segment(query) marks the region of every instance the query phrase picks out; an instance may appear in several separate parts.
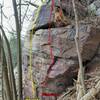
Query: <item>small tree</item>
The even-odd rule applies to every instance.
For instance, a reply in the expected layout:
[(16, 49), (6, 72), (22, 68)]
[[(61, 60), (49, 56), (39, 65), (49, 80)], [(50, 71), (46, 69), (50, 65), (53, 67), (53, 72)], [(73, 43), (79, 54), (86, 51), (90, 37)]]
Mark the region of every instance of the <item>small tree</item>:
[(10, 88), (12, 89), (13, 99), (13, 100), (17, 100), (17, 95), (16, 90), (15, 79), (13, 69), (12, 59), (10, 46), (9, 42), (5, 34), (5, 32), (2, 27), (3, 26), (0, 26), (1, 32), (2, 30), (2, 35), (5, 41), (7, 48), (7, 54), (8, 54), (6, 58), (8, 62), (7, 64), (10, 64), (6, 66), (8, 66), (9, 73), (10, 73), (9, 75), (10, 79), (9, 77), (10, 81)]
[(10, 44), (12, 56), (12, 60), (14, 68), (16, 67), (17, 61), (17, 40), (16, 36), (12, 35), (14, 36), (11, 36), (10, 40)]
[[(22, 62), (21, 49), (21, 9), (20, 11), (20, 15), (18, 18), (18, 14), (17, 7), (16, 0), (12, 0), (13, 4), (14, 13), (15, 17), (16, 28), (17, 36), (17, 55), (18, 53), (17, 58), (17, 60), (18, 64), (17, 62), (18, 70), (18, 79), (19, 77), (18, 84), (18, 100), (22, 100), (22, 96), (23, 98), (22, 93)], [(21, 8), (21, 4), (18, 5), (20, 5), (20, 10)], [(21, 3), (21, 0), (19, 2)]]

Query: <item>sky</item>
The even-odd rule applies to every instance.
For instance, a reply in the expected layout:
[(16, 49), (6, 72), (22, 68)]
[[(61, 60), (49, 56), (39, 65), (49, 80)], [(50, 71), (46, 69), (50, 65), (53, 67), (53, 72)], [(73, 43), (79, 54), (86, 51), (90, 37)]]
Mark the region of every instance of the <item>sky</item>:
[[(8, 31), (12, 31), (12, 29), (15, 30), (16, 29), (15, 25), (15, 21), (14, 17), (15, 19), (14, 15), (12, 3), (12, 0), (0, 0), (0, 5), (2, 2), (3, 6), (3, 9), (2, 7), (5, 16), (7, 17), (4, 17), (3, 15), (3, 25), (6, 32), (6, 34), (9, 38), (10, 34)], [(33, 15), (35, 9), (36, 8), (30, 5), (29, 8), (28, 12), (27, 13), (28, 17), (25, 18), (23, 25), (23, 27), (21, 35), (24, 36), (26, 33), (27, 28), (30, 22), (31, 18)], [(27, 7), (28, 6), (22, 6), (22, 16), (25, 14)], [(41, 5), (41, 0), (31, 0), (31, 2), (34, 2), (36, 4)], [(24, 2), (23, 1), (30, 1), (28, 0), (22, 0), (22, 2), (22, 3), (26, 3)], [(0, 22), (1, 24), (1, 19)]]

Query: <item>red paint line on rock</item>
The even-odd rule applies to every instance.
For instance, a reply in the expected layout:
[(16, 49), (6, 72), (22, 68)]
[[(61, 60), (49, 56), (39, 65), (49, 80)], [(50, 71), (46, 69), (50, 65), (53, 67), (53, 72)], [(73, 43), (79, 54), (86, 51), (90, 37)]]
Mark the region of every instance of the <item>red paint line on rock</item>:
[(45, 96), (59, 96), (59, 94), (53, 93), (43, 93), (40, 95)]

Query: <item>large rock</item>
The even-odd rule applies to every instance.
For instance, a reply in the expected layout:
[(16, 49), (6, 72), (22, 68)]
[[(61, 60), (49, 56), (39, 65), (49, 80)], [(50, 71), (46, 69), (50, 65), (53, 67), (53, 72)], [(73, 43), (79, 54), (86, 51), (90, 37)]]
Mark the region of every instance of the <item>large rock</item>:
[(92, 3), (96, 6), (96, 9), (100, 8), (100, 0), (96, 0)]
[[(34, 13), (34, 17), (33, 17), (32, 21), (28, 27), (28, 31), (32, 30), (34, 27), (34, 31), (36, 31), (40, 29), (45, 29), (57, 27), (63, 27), (69, 25), (71, 22), (69, 18), (65, 16), (62, 16), (64, 15), (62, 9), (55, 5), (54, 6), (52, 11), (51, 9), (52, 5), (42, 5), (41, 7), (37, 9)], [(62, 15), (61, 13), (60, 11), (62, 11)], [(38, 14), (38, 18), (37, 16)]]
[[(74, 25), (70, 25), (70, 26), (59, 28), (52, 28), (51, 31), (52, 42), (50, 46), (50, 44), (48, 44), (48, 34), (49, 30), (48, 29), (42, 30), (42, 29), (37, 31), (33, 37), (32, 46), (33, 54), (32, 58), (33, 58), (32, 62), (33, 69), (33, 73), (34, 79), (36, 82), (40, 90), (41, 87), (41, 92), (39, 93), (40, 95), (43, 93), (55, 93), (59, 95), (60, 94), (70, 85), (72, 84), (73, 78), (75, 78), (77, 76), (78, 66), (78, 60), (75, 43), (74, 39), (75, 35), (75, 27)], [(84, 63), (91, 60), (94, 57), (100, 42), (100, 29), (95, 27), (93, 27), (93, 25), (80, 24), (79, 27), (79, 31), (80, 35), (79, 40), (80, 38), (80, 50), (82, 57), (82, 59)], [(27, 52), (25, 57), (26, 57), (25, 59), (28, 59), (26, 64), (26, 60), (23, 63), (25, 67), (25, 70), (28, 71), (29, 61), (29, 57), (30, 41), (29, 37), (27, 37), (27, 41), (25, 43), (25, 52)], [(48, 77), (46, 80), (47, 73), (49, 68), (51, 64), (50, 52), (50, 48), (51, 46), (53, 51), (54, 57), (54, 63), (52, 66), (51, 70), (48, 75)], [(45, 97), (41, 100), (50, 100), (44, 96)], [(41, 86), (41, 84), (44, 80), (46, 85), (42, 84)], [(25, 71), (25, 75), (28, 76), (28, 73), (27, 75)], [(56, 100), (54, 99), (49, 99), (52, 100)], [(31, 94), (30, 92), (30, 96), (31, 98)], [(29, 90), (27, 91), (30, 91), (30, 87)], [(50, 98), (52, 98), (51, 96)]]
[[(70, 15), (68, 16), (73, 18), (74, 16), (74, 15), (72, 1), (70, 0), (61, 0), (61, 4), (63, 11), (64, 11), (66, 16)], [(80, 19), (86, 17), (88, 12), (87, 13), (87, 8), (81, 4), (78, 0), (75, 1), (76, 7), (76, 8), (78, 16)]]
[(88, 6), (89, 15), (93, 16), (97, 15), (95, 16), (100, 16), (100, 0), (96, 0)]
[[(28, 30), (32, 30), (33, 28), (35, 18), (37, 17), (37, 19), (35, 23), (36, 25), (34, 29), (37, 30), (43, 28), (41, 29), (45, 28), (45, 29), (49, 27), (49, 25), (53, 26), (54, 24), (54, 10), (53, 10), (51, 14), (51, 10), (51, 6), (49, 5), (44, 5), (39, 8), (34, 12), (34, 16), (31, 23), (30, 24)], [(50, 13), (51, 15), (51, 16), (50, 18)], [(38, 18), (37, 16), (38, 14)]]
[[(37, 31), (33, 37), (33, 51), (34, 53), (38, 52), (38, 54), (40, 53), (44, 53), (50, 56), (50, 48), (49, 50), (50, 46), (51, 46), (53, 51), (54, 56), (65, 58), (73, 58), (71, 59), (77, 58), (77, 54), (75, 49), (76, 49), (74, 38), (75, 36), (75, 26), (73, 25), (74, 26), (70, 26), (61, 28), (57, 28), (51, 29), (51, 36), (52, 38), (51, 45), (48, 42), (48, 35), (49, 31), (48, 29), (46, 30), (41, 30)], [(81, 51), (83, 61), (90, 60), (91, 60), (91, 59), (95, 53), (96, 50), (100, 41), (99, 38), (100, 38), (100, 34), (99, 33), (100, 29), (89, 25), (85, 25), (84, 23), (84, 25), (80, 24), (79, 30), (80, 34), (80, 53)], [(26, 48), (29, 49), (30, 45), (27, 45)], [(28, 41), (27, 44), (29, 44)]]
[[(30, 24), (28, 28), (28, 30), (32, 30), (34, 26), (34, 24), (35, 24), (35, 28), (34, 29), (35, 31), (41, 29), (48, 29), (50, 27), (55, 28), (53, 27), (58, 27), (57, 23), (58, 25), (59, 21), (57, 22), (54, 21), (56, 20), (55, 17), (57, 15), (56, 12), (56, 7), (60, 7), (58, 0), (57, 1), (56, 3), (55, 3), (53, 11), (51, 11), (51, 3), (47, 5), (44, 5), (39, 8), (34, 12), (34, 16), (31, 23)], [(59, 8), (62, 10), (64, 14), (62, 15), (65, 15), (64, 18), (65, 21), (63, 21), (67, 23), (64, 25), (63, 24), (59, 25), (59, 27), (65, 26), (71, 23), (70, 20), (70, 19), (74, 17), (74, 14), (72, 5), (72, 1), (70, 0), (61, 0), (61, 6), (63, 7)], [(76, 7), (78, 14), (79, 18), (83, 18), (87, 16), (87, 11), (86, 7), (83, 6), (80, 2), (76, 1), (75, 4), (76, 2)], [(35, 18), (36, 18), (37, 17), (37, 18), (36, 22), (34, 23)], [(64, 19), (62, 18), (61, 18), (62, 20)], [(38, 18), (37, 16), (38, 15)]]

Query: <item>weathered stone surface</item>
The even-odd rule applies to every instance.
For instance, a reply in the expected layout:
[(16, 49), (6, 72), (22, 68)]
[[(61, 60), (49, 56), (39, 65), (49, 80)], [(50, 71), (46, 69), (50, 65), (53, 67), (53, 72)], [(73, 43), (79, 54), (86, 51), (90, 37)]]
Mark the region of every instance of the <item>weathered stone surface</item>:
[(89, 15), (93, 16), (97, 15), (95, 16), (100, 16), (100, 0), (95, 0), (95, 1), (91, 3), (88, 7)]
[[(65, 16), (64, 15), (62, 9), (54, 5), (53, 9), (51, 10), (52, 5), (44, 5), (42, 6), (40, 7), (42, 8), (37, 8), (41, 10), (38, 12), (36, 12), (37, 10), (35, 12), (34, 16), (35, 14), (34, 18), (35, 16), (35, 18), (32, 19), (32, 21), (28, 27), (28, 31), (32, 30), (34, 27), (35, 32), (36, 31), (40, 29), (45, 29), (57, 27), (63, 27), (69, 25), (71, 23), (70, 18), (69, 18)], [(38, 17), (36, 16), (37, 14), (38, 13), (39, 13)], [(62, 11), (62, 14), (60, 14), (61, 12), (59, 11)], [(56, 9), (58, 9), (59, 8), (58, 12)], [(37, 20), (34, 19), (37, 17)], [(35, 24), (35, 28), (34, 26)]]
[[(40, 93), (38, 94), (42, 94), (44, 92), (61, 94), (65, 90), (68, 85), (72, 84), (73, 78), (75, 78), (77, 74), (78, 68), (78, 62), (76, 48), (74, 39), (75, 35), (75, 26), (73, 25), (68, 25), (70, 26), (59, 28), (52, 28), (51, 31), (52, 43), (50, 44), (52, 45), (48, 44), (48, 29), (36, 31), (35, 36), (34, 34), (32, 43), (33, 47), (33, 53), (32, 58), (33, 73), (34, 79), (36, 82), (39, 88), (40, 88), (42, 82), (45, 80), (45, 81), (46, 83), (47, 84), (43, 87), (42, 88)], [(79, 25), (80, 41), (80, 51), (82, 56), (83, 62), (86, 62), (91, 60), (95, 55), (95, 54), (100, 42), (100, 29), (92, 26), (92, 25), (81, 24)], [(25, 71), (25, 75), (26, 73), (25, 80), (28, 75), (27, 73), (29, 66), (29, 57), (30, 41), (28, 36), (24, 46), (25, 46), (26, 49), (25, 49), (27, 53), (26, 54), (27, 63), (26, 62), (26, 61), (23, 63), (25, 67), (26, 64)], [(50, 51), (50, 46), (51, 46), (53, 50), (53, 53), (55, 57), (55, 62), (51, 69), (50, 73), (48, 75), (48, 79), (44, 79), (46, 78), (47, 74), (47, 72), (51, 64)], [(44, 97), (44, 99), (42, 100), (46, 100), (48, 99)], [(50, 100), (54, 100), (56, 99), (52, 99)], [(28, 91), (30, 91), (30, 88), (29, 89)], [(28, 93), (32, 94), (30, 92)], [(27, 92), (26, 94), (28, 95)], [(30, 96), (31, 98), (31, 95)]]
[(97, 55), (100, 56), (100, 44), (98, 50)]
[(99, 16), (100, 16), (100, 8), (96, 11), (96, 15)]
[[(50, 74), (49, 72), (49, 77), (47, 81), (47, 86), (45, 87), (49, 87), (48, 88), (56, 90), (57, 86), (57, 82), (59, 85), (59, 83), (63, 83), (64, 86), (68, 85), (72, 82), (69, 82), (73, 80), (72, 79), (71, 77), (75, 78), (74, 77), (74, 76), (77, 71), (78, 66), (78, 62), (77, 61), (68, 59), (69, 60), (62, 59), (58, 59), (58, 60), (52, 68)], [(50, 83), (54, 82), (54, 84), (52, 84), (52, 85), (48, 83), (52, 82)], [(59, 91), (60, 93), (61, 91), (60, 92), (58, 88), (57, 93)], [(70, 78), (71, 80), (68, 82), (68, 81)], [(63, 91), (65, 88), (62, 88)], [(51, 86), (54, 85), (54, 87)], [(69, 73), (70, 71), (70, 75)], [(56, 85), (55, 83), (56, 81)], [(69, 78), (66, 78), (67, 77)]]
[(87, 7), (89, 5), (95, 1), (96, 0), (78, 0), (81, 4)]
[[(61, 4), (62, 8), (64, 11), (66, 16), (70, 15), (68, 16), (72, 17), (74, 16), (73, 8), (72, 3), (72, 1), (71, 0), (61, 0)], [(78, 13), (79, 18), (83, 18), (86, 17), (87, 13), (87, 8), (84, 6), (79, 2), (75, 1), (77, 13)]]
[(96, 6), (96, 9), (100, 8), (100, 0), (96, 0), (92, 3)]
[[(48, 5), (44, 5), (40, 8), (38, 9), (40, 9), (38, 17), (35, 23), (34, 22), (35, 18), (37, 14), (37, 9), (34, 13), (34, 16), (31, 23), (30, 24), (28, 28), (28, 30), (32, 30), (34, 26), (32, 25), (34, 24), (36, 25), (34, 29), (34, 30), (43, 29), (48, 29), (48, 27), (53, 27), (51, 28), (56, 27), (60, 26), (58, 27), (60, 27), (68, 25), (72, 22), (69, 21), (71, 20), (69, 19), (74, 17), (73, 7), (72, 6), (72, 1), (70, 0), (63, 0), (61, 1), (61, 5), (62, 7), (59, 9), (63, 10), (63, 12), (65, 16), (64, 18), (67, 19), (63, 22), (67, 22), (66, 23), (65, 25), (62, 24), (58, 21), (59, 22), (55, 22), (56, 18), (55, 20), (56, 12), (56, 10), (55, 10), (57, 6), (60, 6), (60, 5), (57, 5), (56, 2), (53, 10), (52, 12), (51, 9), (51, 3)], [(76, 6), (78, 13), (79, 18), (83, 18), (86, 17), (87, 13), (87, 8), (82, 5), (81, 3), (77, 2), (76, 1)], [(56, 1), (59, 3), (58, 0)], [(59, 23), (60, 23), (60, 25), (58, 25)], [(63, 18), (61, 19), (63, 20)]]
[(32, 20), (32, 21), (29, 26), (28, 30), (32, 30), (33, 28), (34, 21), (37, 16), (36, 17), (37, 13), (39, 14), (37, 19), (35, 23), (36, 25), (34, 29), (37, 30), (43, 28), (41, 29), (46, 28), (48, 28), (50, 23), (51, 25), (51, 27), (54, 21), (54, 9), (51, 13), (51, 6), (49, 5), (42, 5), (44, 6), (40, 6), (42, 7), (37, 9), (41, 9), (40, 10), (38, 13), (37, 10), (33, 13), (36, 13), (33, 15), (35, 15)]
[[(62, 28), (57, 28), (51, 29), (51, 35), (52, 39), (51, 46), (52, 47), (54, 56), (65, 58), (77, 58), (77, 54), (75, 48), (76, 48), (75, 45), (74, 37), (75, 35), (75, 26), (70, 26)], [(98, 47), (100, 35), (99, 33), (100, 29), (99, 28), (95, 28), (91, 26), (87, 25), (81, 25), (80, 23), (79, 33), (80, 31), (80, 44), (81, 52), (83, 60), (83, 61), (90, 60), (91, 60), (91, 59), (95, 53), (97, 47)], [(36, 52), (43, 52), (47, 54), (48, 55), (50, 55), (50, 45), (48, 43), (48, 35), (49, 31), (47, 30), (39, 30), (39, 32), (38, 30), (34, 36), (33, 41), (33, 48), (34, 46), (33, 51)], [(29, 48), (28, 44), (27, 47), (28, 48)]]

